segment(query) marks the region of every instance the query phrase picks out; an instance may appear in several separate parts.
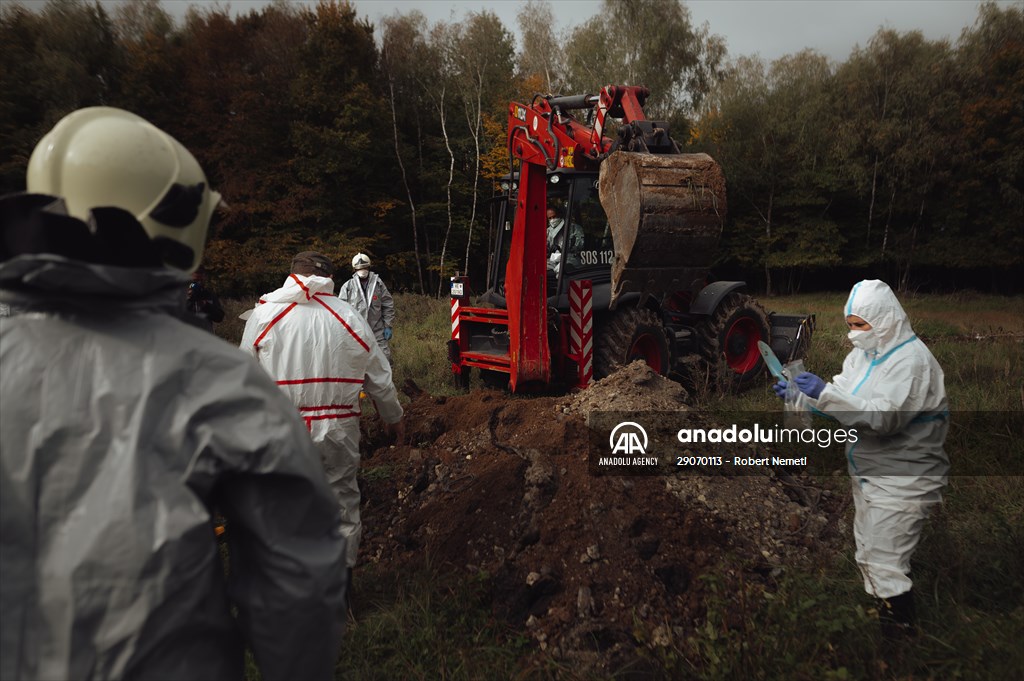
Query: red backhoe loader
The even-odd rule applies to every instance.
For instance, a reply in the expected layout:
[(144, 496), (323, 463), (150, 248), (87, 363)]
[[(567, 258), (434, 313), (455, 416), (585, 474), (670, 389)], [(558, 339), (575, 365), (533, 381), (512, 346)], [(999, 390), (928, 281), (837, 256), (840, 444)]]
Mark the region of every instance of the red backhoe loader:
[[(490, 207), (496, 247), (490, 258), (486, 292), (471, 306), (468, 279), (454, 276), (451, 283), (452, 327), (449, 356), (456, 382), (468, 386), (471, 367), (479, 369), (486, 383), (519, 392), (556, 385), (578, 389), (636, 359), (643, 359), (655, 372), (680, 379), (707, 380), (720, 389), (737, 390), (749, 386), (765, 367), (757, 342), (766, 341), (784, 362), (805, 355), (813, 330), (814, 316), (769, 314), (741, 289), (744, 281), (708, 281), (726, 214), (725, 178), (718, 164), (707, 154), (682, 154), (664, 122), (646, 120), (642, 106), (650, 91), (639, 86), (606, 86), (599, 95), (535, 96), (531, 105), (509, 104), (508, 146), (513, 170)], [(616, 139), (605, 136), (606, 124), (618, 122)]]

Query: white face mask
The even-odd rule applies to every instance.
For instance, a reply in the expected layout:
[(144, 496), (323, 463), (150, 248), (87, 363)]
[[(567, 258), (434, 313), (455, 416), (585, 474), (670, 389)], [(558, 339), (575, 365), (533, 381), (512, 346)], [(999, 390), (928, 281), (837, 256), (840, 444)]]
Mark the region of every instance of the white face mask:
[(370, 269), (364, 269), (360, 270), (357, 270), (356, 273), (357, 276), (364, 279), (368, 277), (370, 273)]
[(848, 338), (856, 348), (868, 351), (875, 349), (878, 345), (879, 341), (874, 329), (868, 330), (853, 330), (848, 333)]
[(548, 221), (548, 226), (553, 229), (559, 224), (560, 220), (557, 218), (549, 218)]

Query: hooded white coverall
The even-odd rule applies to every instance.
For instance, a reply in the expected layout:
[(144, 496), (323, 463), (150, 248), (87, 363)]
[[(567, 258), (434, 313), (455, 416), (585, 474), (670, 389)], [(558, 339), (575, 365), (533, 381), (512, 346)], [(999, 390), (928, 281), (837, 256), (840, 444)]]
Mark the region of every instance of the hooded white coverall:
[[(338, 533), (338, 509), (313, 447), (293, 406), (261, 369), (232, 346), (181, 320), (185, 275), (168, 269), (113, 267), (42, 254), (16, 256), (0, 264), (0, 400), (0, 679), (242, 679), (245, 643), (251, 648), (264, 679), (332, 679), (344, 627), (345, 543)], [(226, 578), (213, 525), (215, 509), (226, 517), (231, 574)]]
[(825, 386), (817, 400), (801, 395), (810, 406), (857, 430), (858, 441), (846, 447), (855, 508), (854, 534), (856, 545), (856, 560), (863, 574), (866, 592), (880, 598), (890, 598), (911, 590), (910, 562), (928, 514), (941, 503), (950, 463), (943, 445), (950, 422), (943, 371), (924, 343), (915, 336), (906, 313), (887, 284), (879, 280), (866, 280), (854, 285), (844, 309), (844, 316), (856, 315), (872, 325), (871, 338), (852, 350), (845, 359), (841, 373)]
[(379, 414), (386, 423), (397, 423), (403, 415), (392, 380), (391, 368), (382, 350), (373, 341), (373, 335), (367, 322), (355, 309), (333, 295), (334, 282), (331, 278), (290, 274), (282, 287), (262, 297), (247, 321), (240, 347), (253, 355), (288, 395), (305, 421), (341, 507), (341, 529), (348, 542), (346, 565), (355, 566), (361, 533), (360, 494), (357, 482), (359, 462), (359, 394), (362, 389), (374, 400)]
[(385, 328), (392, 328), (395, 315), (393, 298), (385, 284), (375, 272), (370, 272), (365, 281), (355, 274), (341, 286), (338, 297), (354, 307), (368, 322), (374, 337), (390, 363), (392, 356), (388, 339), (385, 338)]

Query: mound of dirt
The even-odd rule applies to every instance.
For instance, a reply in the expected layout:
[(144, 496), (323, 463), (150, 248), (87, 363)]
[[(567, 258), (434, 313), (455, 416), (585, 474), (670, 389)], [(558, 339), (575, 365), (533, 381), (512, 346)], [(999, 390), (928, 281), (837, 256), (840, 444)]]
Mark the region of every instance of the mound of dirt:
[(371, 429), (362, 466), (363, 520), (361, 559), (399, 569), (421, 565), (427, 557), (434, 566), (492, 577), (494, 611), (513, 625), (530, 633), (540, 649), (590, 670), (606, 670), (635, 657), (638, 646), (666, 646), (686, 635), (704, 616), (702, 575), (712, 572), (726, 579), (768, 580), (780, 570), (813, 559), (814, 551), (844, 543), (839, 496), (817, 488), (811, 481), (770, 470), (755, 476), (596, 476), (588, 469), (586, 414), (614, 401), (617, 409), (686, 410), (683, 388), (633, 364), (569, 398), (521, 398), (486, 390), (449, 398), (418, 394), (408, 407), (400, 442), (372, 449), (380, 439)]
[(565, 400), (563, 413), (586, 415), (590, 412), (610, 409), (614, 405), (615, 411), (651, 411), (668, 412), (689, 410), (686, 404), (689, 395), (682, 385), (657, 374), (644, 361), (638, 360), (595, 382), (585, 390), (579, 392)]

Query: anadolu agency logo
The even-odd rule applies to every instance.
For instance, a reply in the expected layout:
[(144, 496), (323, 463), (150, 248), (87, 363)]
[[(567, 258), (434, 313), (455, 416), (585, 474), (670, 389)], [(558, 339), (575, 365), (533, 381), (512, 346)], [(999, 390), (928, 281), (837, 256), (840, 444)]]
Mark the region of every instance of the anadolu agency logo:
[(593, 440), (593, 456), (590, 460), (595, 472), (634, 473), (643, 474), (658, 470), (659, 457), (647, 455), (654, 443), (650, 441), (646, 430), (639, 423), (632, 421), (619, 422), (612, 430), (608, 438), (608, 450), (604, 449), (599, 440)]
[(620, 422), (611, 432), (609, 439), (609, 445), (611, 449), (611, 454), (636, 455), (645, 455), (649, 443), (648, 436), (645, 430), (640, 424), (633, 422)]

